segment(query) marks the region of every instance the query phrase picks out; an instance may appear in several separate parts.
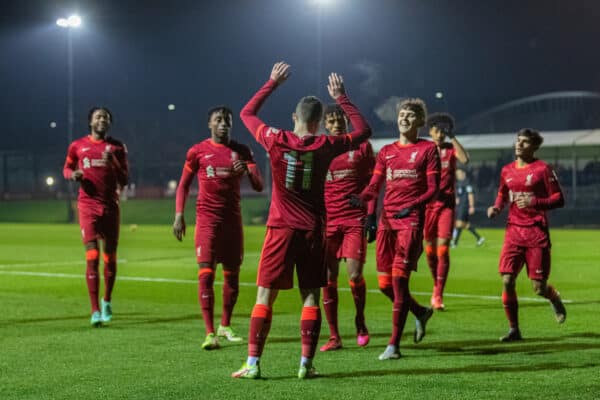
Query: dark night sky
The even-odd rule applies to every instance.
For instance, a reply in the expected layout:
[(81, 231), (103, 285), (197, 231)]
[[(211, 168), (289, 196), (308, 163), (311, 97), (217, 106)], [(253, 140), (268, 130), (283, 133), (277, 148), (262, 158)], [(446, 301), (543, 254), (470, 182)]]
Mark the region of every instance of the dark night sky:
[[(316, 94), (329, 101), (325, 87), (327, 72), (335, 71), (344, 75), (351, 98), (364, 111), (379, 136), (396, 130), (380, 120), (374, 110), (392, 96), (417, 96), (426, 99), (432, 112), (446, 107), (460, 119), (508, 101), (531, 95), (560, 90), (600, 91), (600, 53), (596, 49), (600, 34), (600, 1), (519, 0), (397, 0), (333, 0), (321, 12), (321, 62), (319, 67), (318, 13), (313, 0), (163, 1), (65, 1), (3, 0), (0, 6), (0, 113), (1, 121), (0, 150), (19, 149), (33, 146), (66, 148), (67, 68), (66, 31), (55, 26), (55, 19), (76, 10), (84, 17), (84, 27), (74, 33), (76, 138), (86, 133), (86, 115), (90, 105), (107, 105), (115, 116), (114, 136), (141, 144), (146, 132), (159, 132), (164, 141), (177, 141), (184, 149), (206, 136), (205, 110), (216, 104), (228, 104), (237, 112), (268, 76), (273, 62), (283, 59), (292, 65), (293, 75), (267, 105), (261, 115), (272, 124), (291, 127), (290, 114), (299, 96)], [(249, 141), (239, 119), (235, 119), (234, 135)], [(445, 94), (445, 104), (433, 96), (438, 90)], [(166, 108), (172, 102), (178, 108), (172, 113)], [(49, 121), (57, 121), (57, 129), (49, 129)]]

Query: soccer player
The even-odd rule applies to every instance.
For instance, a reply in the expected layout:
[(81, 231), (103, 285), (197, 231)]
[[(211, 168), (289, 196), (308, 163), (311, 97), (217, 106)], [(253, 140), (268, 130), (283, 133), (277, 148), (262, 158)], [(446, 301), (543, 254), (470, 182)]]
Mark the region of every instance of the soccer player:
[[(107, 135), (112, 125), (113, 120), (111, 112), (106, 107), (94, 107), (89, 111), (88, 122), (90, 129), (89, 135), (76, 140), (70, 144), (63, 170), (64, 178), (80, 183), (78, 202), (79, 223), (86, 252), (86, 279), (91, 305), (91, 326), (99, 326), (112, 320), (111, 299), (117, 272), (117, 251), (120, 221), (119, 200), (120, 190), (128, 183), (127, 147), (119, 141)], [(105, 289), (104, 296), (99, 306), (99, 240), (103, 240), (104, 277)]]
[(409, 283), (411, 272), (417, 270), (417, 263), (423, 248), (423, 229), (426, 204), (436, 195), (439, 183), (440, 165), (438, 150), (433, 142), (418, 138), (418, 131), (426, 122), (426, 105), (421, 99), (408, 99), (400, 102), (397, 120), (399, 131), (399, 140), (382, 148), (376, 158), (376, 163), (370, 183), (359, 196), (351, 196), (350, 201), (353, 206), (358, 207), (368, 200), (376, 199), (383, 183), (385, 182), (385, 195), (377, 235), (376, 259), (380, 290), (393, 301), (393, 329), (388, 345), (378, 359), (383, 360), (400, 358), (399, 344), (409, 310), (417, 317), (417, 327), (413, 341), (419, 342), (425, 334), (425, 324), (432, 314), (432, 309), (419, 305), (410, 294)]
[(539, 132), (531, 129), (522, 129), (517, 134), (515, 146), (516, 161), (504, 166), (501, 172), (498, 195), (494, 205), (487, 209), (488, 218), (493, 218), (499, 214), (507, 202), (510, 204), (504, 242), (499, 263), (499, 272), (502, 276), (503, 286), (502, 300), (510, 328), (507, 334), (499, 339), (503, 342), (509, 342), (522, 340), (518, 318), (518, 301), (515, 287), (516, 279), (524, 264), (527, 265), (528, 276), (532, 283), (534, 292), (550, 301), (558, 323), (563, 323), (566, 319), (566, 311), (559, 294), (554, 287), (547, 283), (550, 271), (550, 241), (546, 211), (564, 206), (564, 197), (555, 173), (548, 164), (535, 158), (535, 153), (541, 146), (543, 139)]
[(456, 220), (450, 245), (451, 249), (457, 246), (463, 229), (469, 230), (475, 237), (477, 246), (481, 246), (485, 242), (485, 238), (479, 234), (474, 226), (469, 220), (470, 216), (475, 213), (475, 200), (474, 189), (467, 179), (467, 174), (465, 170), (461, 168), (457, 168), (456, 173), (456, 203), (457, 207), (456, 212)]
[[(439, 193), (426, 207), (424, 234), (426, 259), (434, 281), (434, 285), (431, 300), (432, 307), (436, 310), (444, 310), (443, 294), (450, 266), (449, 247), (454, 221), (455, 197), (455, 180), (456, 160), (466, 165), (469, 161), (469, 156), (454, 134), (454, 119), (450, 114), (444, 113), (431, 114), (428, 119), (429, 133), (438, 150), (441, 166)], [(450, 142), (446, 142), (446, 138), (450, 138)]]
[[(243, 257), (243, 242), (242, 221), (240, 207), (240, 181), (244, 176), (248, 176), (252, 188), (259, 193), (263, 188), (263, 181), (250, 148), (231, 139), (230, 135), (232, 127), (232, 112), (227, 106), (218, 106), (208, 110), (208, 126), (211, 137), (194, 145), (188, 150), (181, 178), (176, 193), (176, 211), (173, 226), (173, 233), (180, 242), (186, 230), (184, 215), (185, 204), (193, 178), (197, 176), (199, 188), (196, 204), (195, 248), (198, 266), (198, 297), (206, 329), (206, 338), (200, 347), (206, 350), (219, 349), (218, 337), (223, 337), (232, 342), (239, 342), (243, 339), (235, 333), (230, 325), (232, 315), (239, 291), (239, 272)], [(217, 262), (223, 265), (223, 309), (220, 324), (215, 335), (214, 322), (214, 279)]]
[(329, 164), (335, 157), (357, 147), (372, 134), (368, 124), (346, 95), (342, 77), (334, 73), (329, 76), (328, 92), (348, 117), (354, 129), (351, 133), (337, 136), (316, 135), (321, 120), (323, 106), (315, 96), (304, 97), (299, 102), (293, 115), (294, 132), (267, 126), (257, 115), (259, 109), (270, 94), (288, 78), (290, 65), (279, 61), (273, 67), (270, 78), (241, 111), (242, 121), (256, 139), (268, 152), (271, 164), (273, 188), (265, 240), (259, 264), (257, 280), (257, 300), (251, 314), (247, 361), (232, 376), (238, 378), (260, 378), (260, 359), (271, 325), (273, 306), (279, 290), (293, 288), (293, 274), (295, 265), (303, 307), (300, 324), (302, 354), (298, 376), (302, 379), (314, 377), (316, 372), (312, 362), (317, 346), (321, 324), (319, 301), (320, 288), (326, 286), (327, 276), (323, 235), (325, 209), (323, 191)]
[[(351, 207), (347, 199), (347, 194), (359, 194), (368, 184), (375, 161), (371, 144), (366, 140), (356, 150), (352, 150), (335, 158), (328, 167), (325, 185), (326, 226), (327, 272), (327, 286), (323, 288), (323, 305), (329, 326), (330, 336), (328, 342), (321, 347), (320, 351), (340, 350), (342, 343), (338, 326), (338, 297), (337, 282), (339, 271), (339, 260), (343, 258), (346, 262), (350, 286), (356, 309), (355, 324), (357, 335), (357, 344), (362, 347), (367, 345), (370, 338), (365, 322), (364, 310), (366, 301), (366, 286), (363, 274), (363, 267), (366, 255), (367, 234), (370, 241), (374, 241), (376, 232), (376, 201), (369, 202), (367, 211)], [(329, 135), (338, 136), (347, 134), (348, 120), (339, 104), (329, 104), (324, 111), (324, 123)]]

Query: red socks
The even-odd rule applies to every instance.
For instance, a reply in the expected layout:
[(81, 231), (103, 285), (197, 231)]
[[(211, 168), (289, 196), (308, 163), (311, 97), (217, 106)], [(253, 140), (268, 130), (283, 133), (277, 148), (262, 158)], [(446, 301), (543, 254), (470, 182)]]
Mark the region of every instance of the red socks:
[(105, 253), (103, 256), (104, 260), (104, 271), (105, 291), (104, 300), (110, 303), (112, 293), (116, 278), (117, 272), (117, 266), (116, 253), (108, 254)]
[(330, 331), (330, 336), (339, 337), (338, 322), (338, 297), (337, 282), (333, 281), (328, 281), (327, 286), (322, 288), (323, 298), (323, 305), (328, 323)]
[(366, 300), (366, 283), (363, 277), (361, 277), (360, 281), (356, 283), (351, 280), (349, 283), (354, 301), (356, 310), (355, 324), (358, 330), (365, 330), (365, 319), (364, 312)]
[(88, 291), (91, 303), (92, 313), (100, 310), (99, 305), (98, 299), (99, 285), (98, 270), (99, 266), (99, 251), (96, 249), (90, 249), (86, 251), (86, 282), (88, 287)]
[(215, 332), (213, 318), (214, 320), (214, 291), (213, 287), (214, 279), (214, 271), (210, 268), (201, 268), (198, 273), (199, 287), (198, 295), (202, 313), (205, 324), (207, 334)]
[(224, 277), (223, 290), (223, 311), (221, 321), (221, 326), (230, 326), (231, 318), (234, 307), (237, 301), (238, 296), (239, 292), (239, 271), (228, 271), (224, 270), (223, 273)]
[(266, 340), (270, 330), (272, 318), (272, 310), (269, 306), (261, 304), (255, 304), (252, 311), (251, 315), (248, 342), (248, 357), (261, 357)]
[(509, 322), (509, 326), (514, 329), (518, 329), (518, 301), (516, 291), (509, 291), (504, 290), (502, 294), (502, 300), (506, 316)]
[(435, 287), (435, 291), (434, 295), (442, 296), (445, 286), (449, 270), (450, 263), (449, 260), (449, 251), (448, 246), (438, 246), (436, 260), (437, 258), (437, 265)]
[(313, 358), (315, 353), (320, 333), (321, 323), (321, 312), (319, 306), (306, 306), (302, 308), (301, 323), (301, 332), (302, 356), (308, 358)]
[(378, 274), (378, 283), (380, 291), (393, 302), (394, 300), (394, 292), (392, 284), (392, 277), (391, 275), (383, 274)]
[(393, 306), (393, 321), (392, 319), (393, 326), (392, 335), (388, 344), (398, 347), (406, 321), (410, 304), (410, 294), (408, 286), (408, 278), (401, 276), (393, 276), (394, 301)]

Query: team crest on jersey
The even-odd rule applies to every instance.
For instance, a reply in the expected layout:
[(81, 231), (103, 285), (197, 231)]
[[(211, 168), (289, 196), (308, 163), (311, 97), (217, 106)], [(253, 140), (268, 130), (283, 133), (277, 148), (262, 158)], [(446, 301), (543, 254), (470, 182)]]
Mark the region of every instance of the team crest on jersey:
[(445, 149), (441, 149), (441, 155), (442, 157), (446, 157), (447, 151), (447, 149), (443, 148)]
[(86, 169), (91, 167), (91, 163), (89, 158), (88, 157), (84, 157), (82, 161), (83, 165), (83, 168)]
[(354, 155), (355, 151), (353, 150), (348, 152), (348, 160), (349, 162), (353, 162), (354, 160)]
[(110, 152), (112, 148), (112, 147), (109, 143), (107, 146), (106, 144), (105, 150), (106, 152)]
[(215, 177), (215, 171), (214, 167), (209, 165), (209, 166), (206, 167), (206, 173), (207, 177)]
[(527, 175), (525, 184), (526, 186), (530, 186), (532, 185), (533, 173), (531, 173)]
[(415, 152), (412, 152), (408, 161), (410, 163), (414, 163), (416, 161), (416, 157), (418, 153), (418, 151), (413, 151)]

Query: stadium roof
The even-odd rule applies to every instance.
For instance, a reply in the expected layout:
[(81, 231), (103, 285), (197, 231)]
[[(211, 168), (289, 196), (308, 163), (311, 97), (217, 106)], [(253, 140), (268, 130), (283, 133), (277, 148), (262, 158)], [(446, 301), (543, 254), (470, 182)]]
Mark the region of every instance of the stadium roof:
[[(591, 129), (589, 130), (557, 131), (549, 132), (540, 132), (544, 138), (544, 147), (598, 146), (600, 146), (600, 129)], [(515, 140), (515, 132), (509, 133), (500, 133), (458, 136), (459, 140), (467, 150), (484, 149), (507, 149), (513, 147)], [(377, 153), (380, 149), (385, 145), (397, 140), (397, 136), (392, 138), (378, 139), (371, 139), (372, 146)]]

